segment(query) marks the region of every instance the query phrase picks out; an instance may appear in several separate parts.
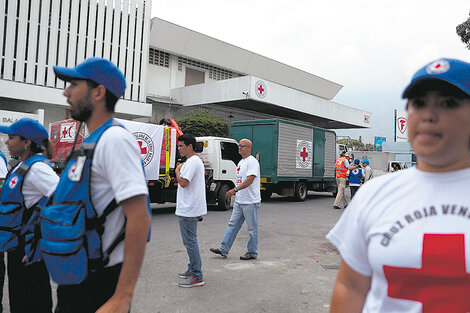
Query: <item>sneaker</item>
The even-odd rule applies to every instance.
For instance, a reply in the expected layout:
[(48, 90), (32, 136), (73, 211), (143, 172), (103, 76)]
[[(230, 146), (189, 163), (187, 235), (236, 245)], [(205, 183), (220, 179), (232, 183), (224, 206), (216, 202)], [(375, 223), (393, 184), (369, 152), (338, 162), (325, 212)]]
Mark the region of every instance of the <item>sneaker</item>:
[(249, 252), (245, 253), (242, 257), (241, 255), (240, 258), (242, 260), (247, 260), (256, 259), (256, 257), (255, 257), (250, 253)]
[(178, 273), (178, 277), (183, 279), (187, 279), (190, 275), (190, 273), (191, 272), (188, 271), (184, 272)]
[(179, 286), (185, 288), (189, 288), (193, 287), (202, 286), (204, 285), (204, 281), (201, 279), (197, 279), (193, 276), (195, 275), (190, 275), (189, 277), (182, 281), (178, 283)]
[(337, 206), (333, 206), (334, 209), (341, 209), (341, 207)]
[(223, 258), (227, 258), (227, 255), (223, 254), (220, 250), (221, 249), (215, 248), (210, 248), (210, 251), (221, 256)]

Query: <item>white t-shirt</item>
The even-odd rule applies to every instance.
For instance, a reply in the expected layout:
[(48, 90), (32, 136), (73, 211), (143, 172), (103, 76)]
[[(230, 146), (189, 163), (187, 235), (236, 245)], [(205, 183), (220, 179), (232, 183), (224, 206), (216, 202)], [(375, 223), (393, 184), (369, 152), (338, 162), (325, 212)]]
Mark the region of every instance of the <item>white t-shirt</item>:
[[(148, 190), (143, 169), (141, 163), (141, 157), (139, 148), (137, 142), (131, 133), (127, 130), (118, 126), (112, 126), (103, 133), (96, 146), (92, 162), (91, 177), (91, 193), (92, 203), (100, 216), (108, 204), (115, 198), (117, 203), (135, 196), (148, 194)], [(103, 249), (105, 250), (111, 245), (123, 226), (125, 221), (125, 217), (121, 206), (118, 206), (106, 219), (103, 237)], [(111, 253), (110, 260), (107, 266), (111, 266), (122, 262), (124, 254), (124, 240)]]
[(188, 217), (195, 217), (207, 214), (206, 194), (205, 187), (204, 166), (198, 155), (194, 155), (187, 160), (180, 169), (180, 176), (190, 182), (184, 189), (181, 185), (178, 185), (176, 210), (175, 214), (179, 216)]
[(6, 176), (8, 172), (7, 164), (5, 163), (3, 158), (1, 156), (0, 159), (0, 179), (4, 179)]
[(402, 171), (377, 177), (363, 185), (358, 191), (336, 225), (327, 235), (327, 239), (337, 247), (346, 263), (357, 272), (372, 278), (372, 283), (362, 312), (375, 312), (386, 313), (407, 312), (421, 313), (423, 304), (427, 306), (427, 312), (467, 312), (469, 303), (470, 259), (470, 199), (469, 195), (470, 177), (470, 168), (446, 173), (428, 173), (411, 168)]
[(237, 171), (236, 186), (240, 185), (249, 176), (255, 175), (255, 177), (252, 183), (248, 187), (238, 191), (236, 195), (235, 201), (241, 204), (248, 204), (259, 203), (261, 202), (260, 185), (260, 169), (258, 161), (251, 155), (246, 158), (241, 159), (237, 166)]
[(371, 179), (373, 175), (373, 172), (371, 167), (369, 166), (367, 166), (363, 168), (365, 177), (364, 182), (365, 182)]
[[(53, 170), (51, 167), (43, 162), (36, 162), (31, 166), (24, 179), (22, 188), (22, 192), (26, 207), (28, 209), (35, 204), (44, 196), (49, 197), (55, 190), (59, 181), (59, 177)], [(12, 172), (16, 171), (23, 162), (19, 162)]]

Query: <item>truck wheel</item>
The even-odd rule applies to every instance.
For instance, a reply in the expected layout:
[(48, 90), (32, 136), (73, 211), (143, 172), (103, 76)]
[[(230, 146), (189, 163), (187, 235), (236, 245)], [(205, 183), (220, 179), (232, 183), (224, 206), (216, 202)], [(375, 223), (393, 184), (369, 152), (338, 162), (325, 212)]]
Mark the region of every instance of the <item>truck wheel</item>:
[(308, 190), (307, 185), (303, 182), (299, 182), (295, 185), (294, 196), (295, 201), (299, 201), (300, 202), (305, 200), (307, 195)]
[(268, 201), (271, 197), (273, 192), (271, 190), (267, 189), (268, 190), (261, 190), (261, 198), (263, 202), (264, 202)]
[(222, 184), (218, 192), (217, 197), (218, 206), (219, 210), (221, 210), (226, 211), (231, 209), (233, 204), (232, 199), (234, 197), (228, 198), (226, 198), (225, 195), (228, 190), (230, 190), (230, 189), (229, 185), (225, 184)]

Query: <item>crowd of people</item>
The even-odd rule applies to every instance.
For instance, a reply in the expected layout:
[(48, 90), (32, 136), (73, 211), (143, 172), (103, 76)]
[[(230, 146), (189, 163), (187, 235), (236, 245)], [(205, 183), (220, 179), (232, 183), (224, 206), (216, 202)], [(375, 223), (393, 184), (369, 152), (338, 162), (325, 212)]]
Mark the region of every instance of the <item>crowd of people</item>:
[[(0, 153), (0, 247), (0, 253), (7, 253), (8, 286), (11, 312), (52, 312), (51, 278), (58, 283), (56, 313), (81, 312), (129, 312), (150, 231), (150, 210), (147, 186), (138, 146), (131, 133), (113, 118), (115, 105), (124, 92), (127, 84), (122, 73), (111, 61), (93, 57), (72, 68), (54, 67), (55, 76), (69, 83), (64, 92), (73, 118), (87, 125), (90, 135), (71, 154), (60, 178), (47, 163), (52, 154), (47, 129), (35, 120), (24, 118), (8, 126), (0, 126), (0, 132), (8, 135), (7, 146), (10, 154), (21, 161), (10, 167), (5, 157)], [(465, 191), (470, 182), (470, 64), (456, 59), (439, 59), (418, 70), (403, 93), (407, 103), (409, 140), (418, 160), (416, 167), (374, 178), (368, 160), (353, 159), (349, 152), (336, 159), (335, 171), (338, 190), (333, 207), (340, 210), (340, 201), (346, 209), (326, 238), (341, 252), (342, 261), (332, 295), (331, 312), (466, 312), (470, 310), (468, 274), (465, 266), (468, 255), (470, 216), (467, 212), (470, 202)], [(177, 274), (182, 280), (178, 285), (183, 288), (204, 286), (202, 263), (197, 238), (197, 226), (207, 212), (203, 163), (195, 152), (195, 136), (187, 134), (179, 137), (178, 150), (187, 160), (174, 169), (178, 185), (176, 209), (183, 243), (187, 250), (189, 262), (185, 271)], [(258, 259), (258, 211), (261, 202), (259, 162), (251, 155), (252, 141), (243, 138), (238, 145), (242, 158), (237, 167), (236, 185), (225, 196), (235, 198), (233, 211), (219, 247), (209, 250), (225, 259), (242, 225), (246, 220), (249, 237), (246, 252), (240, 260)], [(0, 254), (0, 284), (4, 280), (5, 266)], [(348, 179), (352, 201), (348, 203), (345, 192)]]

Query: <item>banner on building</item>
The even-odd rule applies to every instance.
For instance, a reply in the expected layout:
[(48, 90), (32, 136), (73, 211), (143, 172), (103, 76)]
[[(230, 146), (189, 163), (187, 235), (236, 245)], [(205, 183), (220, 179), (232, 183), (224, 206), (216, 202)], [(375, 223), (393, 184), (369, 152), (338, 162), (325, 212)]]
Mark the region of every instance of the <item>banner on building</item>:
[(164, 130), (164, 126), (130, 121), (128, 120), (116, 119), (121, 123), (133, 134), (137, 141), (140, 150), (142, 161), (145, 167), (146, 177), (147, 180), (155, 180), (159, 178), (160, 164), (160, 160), (162, 145)]
[(375, 138), (375, 142), (374, 147), (375, 145), (375, 151), (382, 151), (382, 146), (383, 142), (386, 142), (386, 137), (380, 137), (376, 136)]
[(395, 142), (407, 142), (408, 140), (407, 128), (408, 124), (407, 114), (406, 111), (402, 110), (395, 110)]

